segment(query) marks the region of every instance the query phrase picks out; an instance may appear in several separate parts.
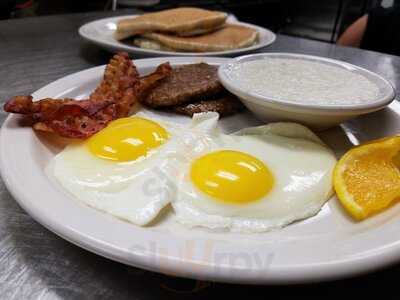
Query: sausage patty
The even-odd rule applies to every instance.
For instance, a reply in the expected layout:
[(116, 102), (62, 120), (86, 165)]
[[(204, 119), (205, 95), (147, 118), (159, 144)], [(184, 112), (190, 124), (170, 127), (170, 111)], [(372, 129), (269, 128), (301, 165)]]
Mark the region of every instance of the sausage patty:
[(169, 107), (208, 99), (222, 92), (224, 89), (218, 79), (217, 72), (217, 67), (203, 63), (199, 63), (197, 64), (190, 64), (174, 68), (170, 75), (166, 78), (144, 98), (140, 101), (144, 104), (154, 108)]

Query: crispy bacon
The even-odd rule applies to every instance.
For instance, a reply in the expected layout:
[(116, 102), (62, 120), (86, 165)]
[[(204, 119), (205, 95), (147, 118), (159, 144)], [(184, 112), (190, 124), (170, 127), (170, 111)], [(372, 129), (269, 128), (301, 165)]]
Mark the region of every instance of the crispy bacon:
[(169, 63), (168, 62), (160, 65), (157, 68), (154, 72), (146, 76), (139, 78), (139, 82), (136, 86), (136, 94), (139, 95), (139, 98), (143, 97), (152, 89), (163, 79), (165, 78), (171, 73), (172, 69)]
[(133, 106), (152, 89), (163, 79), (171, 73), (172, 69), (169, 63), (165, 63), (158, 66), (156, 70), (152, 73), (146, 76), (139, 78), (135, 85), (131, 88), (126, 89), (124, 94), (117, 103), (117, 113), (118, 117), (125, 117), (130, 113)]
[(89, 99), (96, 102), (97, 101), (107, 99), (111, 100), (117, 105), (117, 118), (127, 116), (130, 110), (129, 109), (136, 101), (134, 92), (134, 88), (139, 82), (139, 75), (135, 66), (134, 66), (127, 53), (119, 53), (111, 59), (105, 70), (103, 80), (95, 90), (89, 97)]
[(110, 121), (116, 118), (116, 107), (113, 101), (107, 100), (99, 100), (95, 102), (88, 100), (83, 100), (79, 101), (71, 99), (66, 99), (58, 100), (50, 98), (32, 102), (32, 96), (16, 96), (7, 102), (4, 107), (5, 111), (15, 113), (30, 115), (35, 123), (34, 128), (38, 130), (58, 133), (60, 136), (72, 138), (85, 138), (104, 128)]
[(16, 96), (9, 100), (3, 107), (6, 112), (22, 114), (30, 116), (34, 122), (34, 129), (43, 131), (54, 132), (64, 137), (75, 138), (87, 138), (102, 129), (111, 121), (115, 119), (127, 116), (130, 112), (132, 107), (138, 100), (161, 80), (170, 74), (171, 68), (168, 63), (160, 65), (155, 72), (144, 77), (140, 78), (136, 68), (130, 59), (127, 53), (119, 53), (112, 58), (106, 68), (102, 82), (89, 97), (87, 100), (62, 99), (62, 100), (48, 98), (37, 101), (32, 101), (32, 96)]

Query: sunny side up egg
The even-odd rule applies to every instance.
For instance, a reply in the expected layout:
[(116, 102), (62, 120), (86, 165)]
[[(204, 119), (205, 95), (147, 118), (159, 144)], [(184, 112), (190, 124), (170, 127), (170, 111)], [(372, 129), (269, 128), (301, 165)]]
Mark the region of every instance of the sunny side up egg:
[[(185, 157), (175, 161), (174, 166), (181, 172), (176, 195), (172, 203), (178, 222), (191, 227), (199, 226), (214, 229), (238, 232), (260, 232), (282, 227), (294, 221), (315, 215), (332, 194), (332, 172), (337, 160), (332, 151), (312, 132), (302, 125), (291, 123), (274, 123), (263, 126), (248, 128), (231, 135), (221, 134), (209, 121), (209, 130), (200, 138), (191, 141), (186, 145), (190, 152), (185, 153)], [(197, 117), (203, 119), (212, 117), (204, 115)]]
[(179, 142), (177, 138), (184, 131), (180, 125), (150, 119), (145, 116), (136, 116), (119, 119), (112, 122), (104, 129), (85, 141), (70, 144), (55, 157), (47, 169), (49, 176), (53, 176), (65, 189), (78, 199), (90, 206), (138, 225), (145, 225), (152, 221), (158, 214), (170, 201), (172, 188), (167, 176), (168, 161), (167, 157), (174, 154), (179, 148)]

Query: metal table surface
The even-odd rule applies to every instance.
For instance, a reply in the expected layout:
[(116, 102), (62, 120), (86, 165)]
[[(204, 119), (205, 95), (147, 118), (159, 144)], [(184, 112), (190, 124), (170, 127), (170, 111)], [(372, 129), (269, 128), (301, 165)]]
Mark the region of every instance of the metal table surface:
[[(126, 299), (178, 299), (189, 296), (195, 299), (208, 297), (246, 297), (250, 294), (253, 299), (262, 299), (269, 296), (286, 298), (290, 296), (336, 298), (342, 294), (371, 295), (378, 293), (386, 298), (396, 297), (397, 287), (396, 283), (400, 274), (400, 264), (381, 271), (351, 279), (310, 285), (284, 286), (248, 286), (213, 283), (170, 277), (126, 266), (101, 257), (86, 251), (63, 240), (37, 223), (21, 209), (0, 181), (0, 299), (99, 299), (103, 298)], [(94, 13), (63, 15), (0, 21), (0, 98), (3, 104), (12, 95), (29, 94), (56, 79), (86, 68), (106, 63), (110, 57), (109, 53), (81, 40), (77, 32), (80, 25), (92, 20), (111, 15), (111, 11)], [(339, 47), (325, 43), (278, 35), (277, 42), (262, 51), (283, 51), (312, 54), (344, 60), (367, 68), (385, 76), (398, 88), (400, 87), (400, 58), (368, 51)], [(1, 123), (7, 116), (1, 109), (0, 116)]]

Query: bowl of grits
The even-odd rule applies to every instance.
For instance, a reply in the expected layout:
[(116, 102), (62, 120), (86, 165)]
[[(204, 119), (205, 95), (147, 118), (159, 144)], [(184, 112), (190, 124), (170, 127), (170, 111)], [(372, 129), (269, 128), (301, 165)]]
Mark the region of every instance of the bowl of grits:
[(292, 121), (301, 123), (318, 129), (322, 129), (334, 126), (348, 119), (384, 108), (395, 98), (395, 91), (390, 82), (377, 74), (357, 66), (344, 62), (332, 59), (307, 55), (287, 53), (265, 53), (238, 57), (220, 66), (218, 73), (221, 82), (227, 90), (238, 96), (247, 108), (263, 121)]

